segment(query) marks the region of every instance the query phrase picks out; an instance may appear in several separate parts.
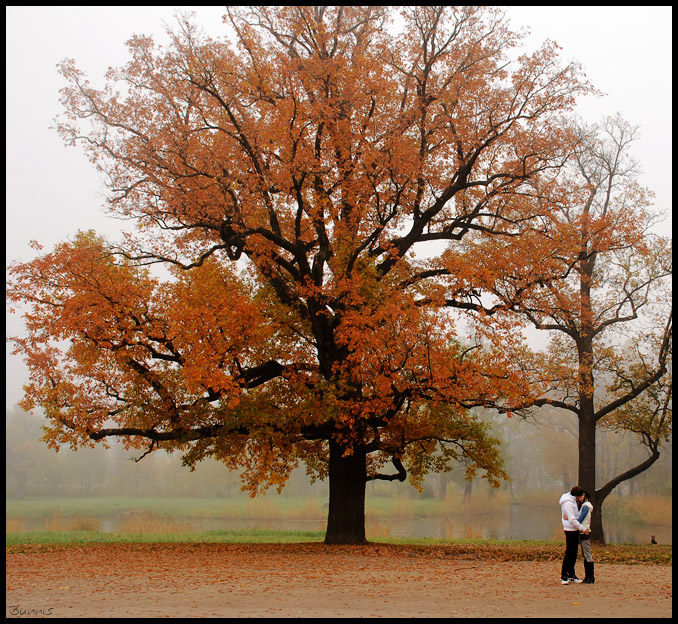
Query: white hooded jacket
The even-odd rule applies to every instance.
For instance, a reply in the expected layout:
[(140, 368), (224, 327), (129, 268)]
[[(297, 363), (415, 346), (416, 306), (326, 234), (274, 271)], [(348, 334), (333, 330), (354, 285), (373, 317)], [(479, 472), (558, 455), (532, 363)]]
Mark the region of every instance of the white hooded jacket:
[[(577, 519), (579, 515), (579, 511), (577, 505), (576, 498), (568, 492), (566, 492), (561, 497), (559, 502), (561, 506), (561, 519), (564, 531), (585, 531), (586, 529)], [(567, 516), (568, 520), (564, 520), (563, 516)]]
[(593, 507), (590, 501), (585, 501), (582, 505), (579, 511), (578, 521), (586, 528), (590, 529)]

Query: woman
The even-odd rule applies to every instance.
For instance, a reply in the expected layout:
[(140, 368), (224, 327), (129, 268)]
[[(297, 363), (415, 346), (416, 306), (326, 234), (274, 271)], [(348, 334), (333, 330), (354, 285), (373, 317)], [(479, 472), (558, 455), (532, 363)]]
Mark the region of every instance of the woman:
[(579, 548), (580, 538), (580, 531), (588, 536), (590, 530), (582, 525), (577, 519), (578, 515), (578, 502), (583, 502), (584, 498), (584, 490), (578, 486), (574, 486), (569, 493), (565, 493), (560, 497), (561, 513), (561, 517), (566, 539), (566, 547), (561, 570), (561, 584), (566, 585), (572, 583), (581, 583), (582, 581), (578, 579), (575, 573), (575, 565)]
[[(585, 533), (580, 531), (580, 539), (582, 554), (584, 560), (585, 574), (584, 583), (595, 583), (594, 572), (594, 566), (590, 542), (590, 533)], [(584, 490), (583, 495), (583, 500), (577, 520), (583, 526), (590, 531), (591, 516), (593, 510), (593, 506), (590, 502), (590, 496), (588, 492)]]

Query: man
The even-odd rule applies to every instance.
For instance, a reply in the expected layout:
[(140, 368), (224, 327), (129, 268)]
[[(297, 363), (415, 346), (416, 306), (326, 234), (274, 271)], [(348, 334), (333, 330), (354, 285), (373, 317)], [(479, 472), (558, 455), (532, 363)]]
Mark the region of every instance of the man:
[(589, 528), (583, 526), (577, 519), (578, 515), (578, 504), (584, 501), (584, 490), (578, 486), (574, 486), (569, 493), (565, 493), (560, 497), (561, 513), (561, 519), (566, 539), (566, 549), (563, 560), (561, 572), (561, 584), (566, 585), (572, 583), (580, 583), (583, 581), (578, 579), (575, 573), (575, 565), (579, 548), (579, 537), (580, 531), (587, 535), (591, 532)]

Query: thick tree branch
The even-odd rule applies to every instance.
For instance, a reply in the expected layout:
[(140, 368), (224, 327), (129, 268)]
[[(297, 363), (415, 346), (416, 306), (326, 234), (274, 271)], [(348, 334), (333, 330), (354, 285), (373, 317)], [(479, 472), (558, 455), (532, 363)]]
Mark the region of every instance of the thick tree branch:
[(617, 485), (638, 475), (645, 471), (659, 459), (660, 455), (657, 447), (653, 446), (651, 450), (651, 454), (646, 460), (613, 478), (600, 488), (596, 490), (596, 494), (599, 498), (601, 500), (607, 497), (614, 489)]
[(373, 475), (368, 475), (366, 481), (374, 480), (383, 480), (392, 481), (396, 480), (401, 482), (405, 481), (407, 477), (407, 473), (402, 463), (395, 455), (392, 459), (392, 463), (398, 472), (395, 474), (391, 474), (387, 475), (378, 473)]

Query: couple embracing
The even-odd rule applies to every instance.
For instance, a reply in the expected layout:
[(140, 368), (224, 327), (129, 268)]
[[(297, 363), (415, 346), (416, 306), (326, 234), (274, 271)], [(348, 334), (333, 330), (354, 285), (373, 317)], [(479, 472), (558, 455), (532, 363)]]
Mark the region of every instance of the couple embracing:
[[(588, 500), (590, 496), (580, 487), (575, 485), (569, 493), (564, 493), (560, 499), (562, 523), (566, 538), (566, 549), (562, 565), (561, 576), (561, 584), (566, 585), (572, 583), (594, 583), (594, 565), (590, 545), (590, 525), (593, 506)], [(582, 553), (584, 557), (585, 577), (583, 581), (577, 578), (574, 570), (580, 543), (582, 547)]]

